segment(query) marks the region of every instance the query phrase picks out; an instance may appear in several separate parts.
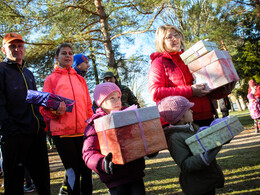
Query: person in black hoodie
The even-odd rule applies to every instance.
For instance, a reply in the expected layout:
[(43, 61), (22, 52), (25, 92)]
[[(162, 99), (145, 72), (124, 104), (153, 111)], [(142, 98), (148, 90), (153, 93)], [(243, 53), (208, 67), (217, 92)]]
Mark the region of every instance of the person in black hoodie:
[(3, 157), (5, 195), (24, 194), (24, 168), (27, 168), (33, 180), (39, 195), (50, 195), (50, 174), (48, 157), (45, 133), (44, 131), (45, 125), (43, 118), (39, 112), (39, 107), (25, 102), (27, 94), (27, 90), (37, 90), (34, 77), (31, 71), (26, 68), (24, 60), (23, 60), (25, 53), (24, 41), (21, 35), (12, 32), (5, 35), (3, 41), (2, 52), (6, 55), (6, 59), (0, 63), (0, 131), (1, 139), (0, 143)]

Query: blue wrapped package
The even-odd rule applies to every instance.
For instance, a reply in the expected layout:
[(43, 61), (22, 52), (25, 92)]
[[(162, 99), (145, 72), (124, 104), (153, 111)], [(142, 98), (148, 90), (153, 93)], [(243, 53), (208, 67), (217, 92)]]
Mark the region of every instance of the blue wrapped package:
[(25, 102), (28, 103), (35, 104), (43, 106), (50, 108), (52, 108), (55, 110), (57, 110), (59, 106), (60, 102), (64, 101), (66, 105), (66, 112), (72, 112), (72, 111), (75, 101), (55, 94), (33, 90), (28, 90), (27, 92), (27, 96)]

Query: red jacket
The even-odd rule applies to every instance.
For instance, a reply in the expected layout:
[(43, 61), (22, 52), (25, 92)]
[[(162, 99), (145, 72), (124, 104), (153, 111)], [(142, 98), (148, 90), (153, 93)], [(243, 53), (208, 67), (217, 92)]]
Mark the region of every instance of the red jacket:
[(64, 115), (58, 116), (52, 113), (49, 109), (44, 107), (40, 107), (41, 114), (45, 117), (50, 118), (50, 130), (53, 136), (60, 135), (66, 135), (83, 134), (87, 125), (85, 121), (93, 115), (92, 104), (86, 82), (83, 77), (77, 74), (75, 70), (71, 67), (68, 71), (66, 68), (61, 68), (57, 67), (59, 68), (54, 69), (53, 73), (46, 78), (44, 84), (43, 91), (56, 94), (67, 98), (75, 100), (75, 103), (72, 112), (65, 112)]
[(191, 85), (193, 85), (194, 80), (188, 68), (184, 63), (180, 57), (181, 52), (176, 52), (170, 54), (164, 51), (163, 53), (155, 52), (151, 56), (152, 63), (148, 75), (148, 83), (149, 91), (152, 96), (153, 100), (157, 103), (165, 97), (177, 95), (186, 97), (190, 101), (195, 103), (194, 107), (192, 107), (194, 120), (204, 120), (213, 117), (213, 112), (215, 112), (212, 107), (210, 98), (214, 99), (218, 99), (227, 95), (224, 95), (217, 90), (213, 93), (207, 96), (201, 97), (194, 97), (192, 90)]

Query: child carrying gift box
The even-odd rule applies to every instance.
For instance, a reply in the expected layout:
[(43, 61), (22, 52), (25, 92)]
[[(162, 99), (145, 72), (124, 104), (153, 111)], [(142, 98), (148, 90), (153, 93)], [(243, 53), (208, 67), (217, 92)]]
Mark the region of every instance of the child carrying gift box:
[(167, 148), (167, 144), (160, 120), (160, 117), (157, 106), (142, 108), (137, 109), (137, 105), (133, 105), (122, 111), (113, 111), (107, 115), (94, 120), (94, 124), (95, 128), (97, 134), (101, 152), (103, 155), (107, 155), (110, 151), (113, 155), (112, 163), (119, 164), (124, 164), (140, 158), (146, 156), (150, 156), (151, 154), (158, 153), (159, 151)]
[(185, 97), (179, 96), (170, 96), (161, 100), (158, 104), (158, 108), (161, 118), (167, 122), (171, 124), (171, 125), (165, 128), (165, 133), (169, 150), (172, 157), (177, 164), (181, 170), (179, 179), (180, 183), (182, 189), (185, 194), (189, 195), (215, 194), (215, 188), (219, 188), (223, 187), (224, 183), (224, 176), (220, 167), (217, 163), (215, 158), (217, 154), (220, 150), (221, 146), (203, 153), (197, 155), (193, 155), (188, 146), (185, 142), (186, 139), (196, 134), (198, 127), (193, 124), (193, 114), (190, 108), (194, 106), (194, 103), (189, 102)]
[(136, 160), (130, 162), (123, 165), (115, 165), (112, 161), (112, 152), (105, 156), (101, 154), (100, 147), (93, 120), (98, 118), (104, 116), (108, 114), (112, 111), (119, 111), (125, 108), (121, 108), (121, 92), (117, 85), (111, 82), (108, 82), (97, 85), (94, 91), (94, 101), (99, 107), (96, 112), (91, 118), (87, 120), (88, 125), (85, 131), (83, 149), (83, 158), (87, 166), (98, 174), (102, 182), (105, 183), (108, 188), (111, 195), (118, 194), (128, 194), (145, 195), (145, 189), (143, 179), (144, 176), (145, 162), (144, 158), (140, 158)]

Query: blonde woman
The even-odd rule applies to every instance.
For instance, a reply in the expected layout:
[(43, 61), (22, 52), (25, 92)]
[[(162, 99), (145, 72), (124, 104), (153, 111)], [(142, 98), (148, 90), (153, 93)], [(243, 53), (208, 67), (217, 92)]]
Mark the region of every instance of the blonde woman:
[[(152, 96), (153, 100), (157, 103), (164, 98), (170, 96), (183, 96), (195, 104), (193, 108), (194, 121), (197, 125), (202, 126), (209, 125), (214, 118), (213, 115), (217, 112), (211, 100), (214, 99), (219, 99), (223, 97), (227, 96), (234, 87), (235, 82), (231, 84), (217, 90), (212, 93), (206, 90), (204, 84), (194, 84), (194, 80), (186, 65), (184, 63), (180, 57), (180, 55), (184, 50), (184, 35), (179, 29), (174, 26), (170, 25), (165, 25), (159, 27), (156, 32), (155, 44), (157, 52), (151, 54), (151, 58), (152, 62), (148, 75), (148, 81), (149, 91)], [(162, 126), (167, 125), (167, 123), (162, 120)]]

